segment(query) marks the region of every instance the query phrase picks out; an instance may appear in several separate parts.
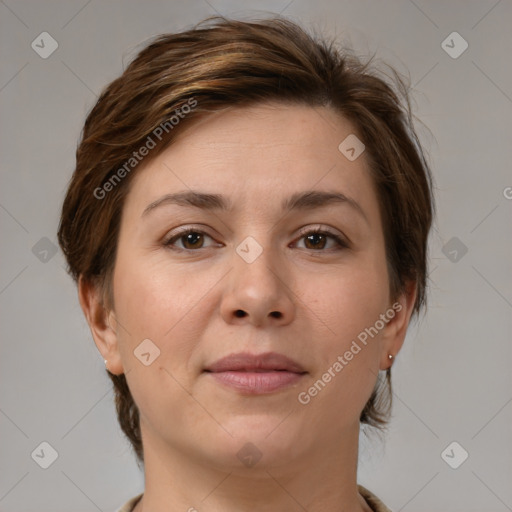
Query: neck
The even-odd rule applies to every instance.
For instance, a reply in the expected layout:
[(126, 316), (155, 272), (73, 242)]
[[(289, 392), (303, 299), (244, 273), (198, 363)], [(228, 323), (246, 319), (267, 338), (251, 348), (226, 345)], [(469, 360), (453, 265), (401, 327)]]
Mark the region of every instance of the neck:
[(335, 450), (332, 445), (316, 446), (311, 451), (285, 463), (275, 460), (265, 464), (259, 463), (250, 468), (237, 464), (223, 466), (213, 461), (197, 458), (183, 449), (174, 448), (153, 436), (141, 425), (144, 447), (145, 471), (145, 493), (134, 512), (168, 512), (172, 511), (247, 512), (255, 510), (266, 512), (275, 512), (285, 510), (292, 512), (312, 512), (367, 511), (371, 510), (357, 491), (357, 465), (359, 425), (337, 442)]

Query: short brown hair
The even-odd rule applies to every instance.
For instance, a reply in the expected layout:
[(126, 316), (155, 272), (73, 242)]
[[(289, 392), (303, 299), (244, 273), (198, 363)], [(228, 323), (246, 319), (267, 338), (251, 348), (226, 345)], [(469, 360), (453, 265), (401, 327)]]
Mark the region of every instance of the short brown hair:
[[(94, 283), (103, 291), (105, 308), (113, 308), (111, 280), (114, 266), (122, 209), (134, 171), (126, 174), (101, 198), (94, 192), (105, 186), (153, 132), (193, 99), (198, 106), (180, 121), (145, 159), (146, 163), (172, 142), (178, 133), (200, 116), (223, 108), (272, 101), (307, 105), (313, 107), (328, 106), (350, 121), (366, 148), (365, 152), (376, 188), (383, 222), (391, 296), (396, 297), (410, 281), (416, 283), (417, 295), (414, 314), (426, 305), (427, 257), (427, 241), (434, 212), (431, 174), (413, 125), (408, 89), (403, 78), (393, 71), (391, 82), (370, 67), (371, 59), (364, 63), (348, 50), (338, 48), (335, 43), (310, 35), (294, 23), (281, 17), (249, 22), (213, 17), (182, 33), (160, 35), (140, 52), (119, 78), (108, 85), (87, 117), (76, 155), (76, 166), (63, 205), (58, 238), (68, 263), (68, 271), (76, 281), (81, 277)], [(109, 374), (114, 384), (119, 423), (132, 445), (139, 460), (143, 461), (139, 413), (124, 376)], [(361, 414), (360, 422), (376, 426), (385, 426), (391, 405), (391, 382), (389, 369), (384, 380), (380, 376), (373, 393)]]

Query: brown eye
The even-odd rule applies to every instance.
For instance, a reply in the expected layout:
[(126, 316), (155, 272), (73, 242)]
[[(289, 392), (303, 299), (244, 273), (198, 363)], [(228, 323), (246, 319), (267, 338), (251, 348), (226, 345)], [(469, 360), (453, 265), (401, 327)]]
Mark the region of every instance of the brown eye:
[(305, 237), (306, 242), (305, 244), (307, 248), (314, 249), (322, 249), (326, 246), (327, 238), (325, 234), (318, 233), (314, 233)]
[(180, 237), (183, 241), (183, 245), (188, 249), (194, 249), (202, 247), (204, 242), (202, 233), (192, 232), (187, 234)]
[[(305, 231), (301, 234), (301, 238), (298, 240), (304, 240), (304, 248), (316, 251), (326, 252), (330, 249), (333, 250), (337, 250), (349, 247), (347, 242), (342, 238), (336, 234), (325, 230), (317, 229), (312, 229), (314, 230)], [(331, 241), (331, 244), (328, 248), (329, 241)]]
[[(165, 242), (164, 245), (168, 247), (173, 248), (180, 250), (193, 250), (205, 248), (205, 238), (211, 239), (211, 237), (205, 233), (199, 230), (189, 229), (175, 235)], [(181, 242), (181, 246), (175, 246), (176, 242)]]

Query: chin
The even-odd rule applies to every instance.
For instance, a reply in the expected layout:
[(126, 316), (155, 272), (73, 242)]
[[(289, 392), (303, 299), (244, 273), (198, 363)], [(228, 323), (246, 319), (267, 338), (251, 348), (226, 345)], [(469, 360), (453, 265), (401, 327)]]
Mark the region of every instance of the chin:
[(217, 448), (219, 457), (228, 465), (234, 464), (234, 468), (253, 467), (264, 468), (283, 464), (295, 457), (297, 448), (304, 446), (304, 436), (299, 434), (301, 429), (294, 425), (291, 417), (287, 418), (288, 412), (284, 411), (281, 415), (258, 414), (231, 417), (228, 421), (221, 422), (223, 426), (232, 436), (222, 434), (222, 438), (212, 442)]

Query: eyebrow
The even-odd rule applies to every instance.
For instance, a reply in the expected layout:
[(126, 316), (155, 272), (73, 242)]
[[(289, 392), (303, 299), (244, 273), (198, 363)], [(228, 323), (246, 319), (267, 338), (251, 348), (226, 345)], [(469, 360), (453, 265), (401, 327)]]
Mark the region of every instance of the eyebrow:
[[(232, 210), (233, 206), (231, 201), (223, 195), (217, 194), (204, 193), (195, 191), (185, 191), (165, 195), (149, 204), (142, 213), (142, 218), (157, 208), (164, 205), (175, 205), (198, 208), (209, 211), (228, 211)], [(283, 201), (282, 206), (283, 211), (288, 212), (296, 210), (310, 210), (319, 208), (338, 203), (347, 204), (360, 214), (368, 221), (367, 216), (359, 204), (353, 199), (340, 192), (329, 192), (312, 190), (314, 191), (300, 192), (296, 193)]]

